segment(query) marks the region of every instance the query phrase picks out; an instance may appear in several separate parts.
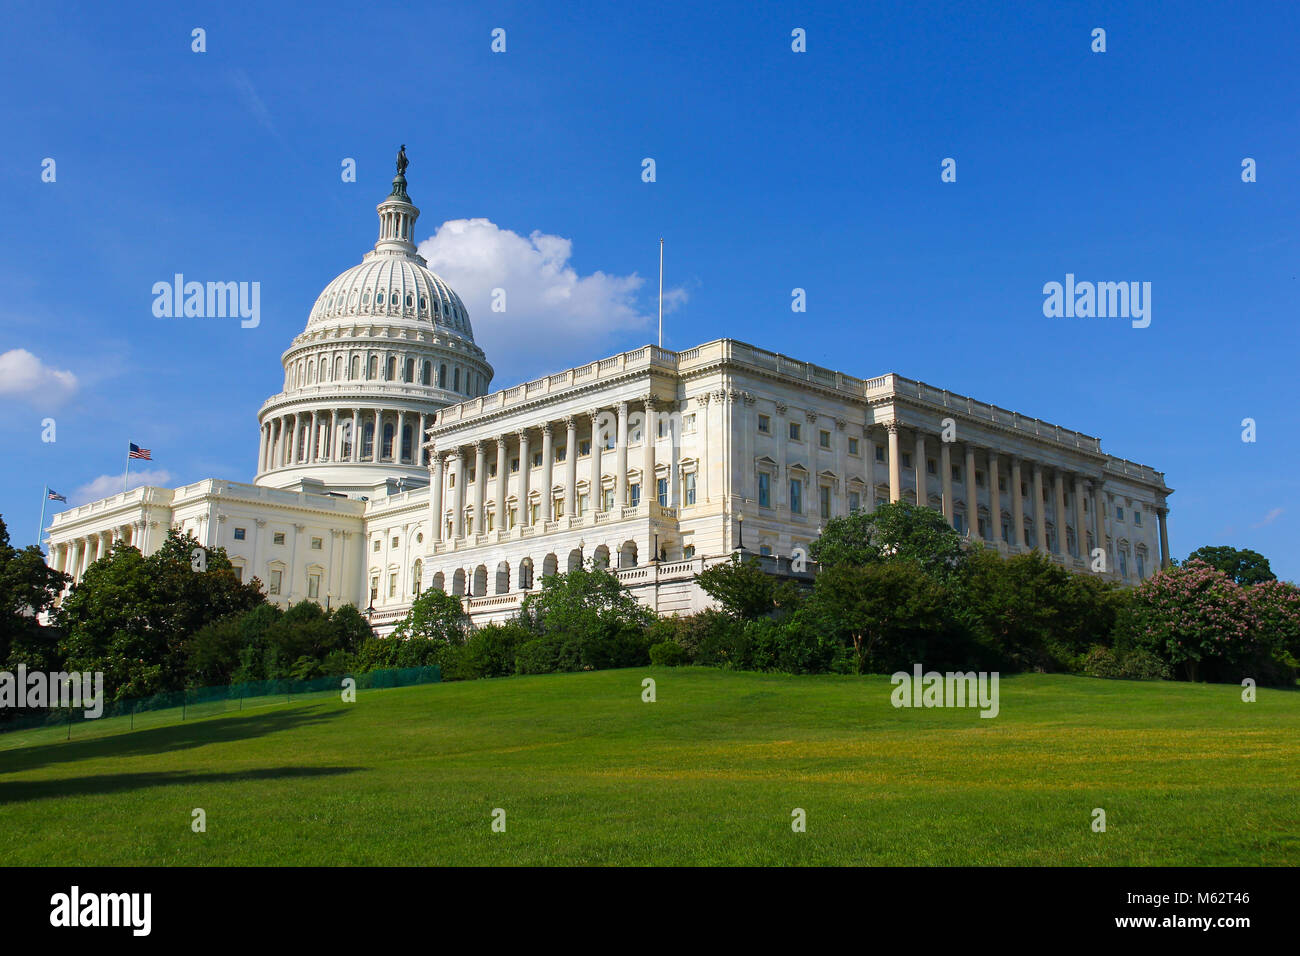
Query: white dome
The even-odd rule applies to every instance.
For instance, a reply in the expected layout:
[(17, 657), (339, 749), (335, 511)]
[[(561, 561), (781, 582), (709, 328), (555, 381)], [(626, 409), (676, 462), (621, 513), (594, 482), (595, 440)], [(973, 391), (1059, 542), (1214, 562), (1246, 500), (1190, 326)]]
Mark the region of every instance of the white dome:
[(311, 309), (307, 326), (308, 332), (323, 323), (363, 321), (405, 319), (472, 342), (473, 334), (467, 311), (460, 298), (444, 281), (425, 266), (423, 258), (413, 254), (386, 254), (370, 252), (361, 263), (346, 270), (327, 285)]

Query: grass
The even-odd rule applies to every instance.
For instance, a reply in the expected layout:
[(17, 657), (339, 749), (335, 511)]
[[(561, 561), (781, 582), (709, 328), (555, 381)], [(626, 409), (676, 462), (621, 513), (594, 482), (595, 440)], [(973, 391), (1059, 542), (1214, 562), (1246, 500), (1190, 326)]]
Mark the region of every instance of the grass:
[[(654, 668), (454, 683), (358, 692), (357, 704), (324, 698), (81, 740), (59, 741), (0, 751), (0, 824), (9, 865), (350, 865), (680, 864), (833, 865), (1239, 865), (1300, 863), (1300, 693), (1264, 690), (1248, 705), (1234, 686), (1124, 682), (1039, 674), (1002, 679), (1000, 716), (981, 720), (976, 710), (892, 708), (888, 678), (810, 677)], [(657, 702), (641, 702), (641, 680), (657, 680)], [(191, 832), (191, 810), (206, 810), (207, 833)], [(506, 833), (491, 832), (492, 809), (506, 809)], [(807, 833), (793, 833), (792, 809), (807, 811)], [(1092, 832), (1092, 810), (1106, 810), (1107, 832)]]

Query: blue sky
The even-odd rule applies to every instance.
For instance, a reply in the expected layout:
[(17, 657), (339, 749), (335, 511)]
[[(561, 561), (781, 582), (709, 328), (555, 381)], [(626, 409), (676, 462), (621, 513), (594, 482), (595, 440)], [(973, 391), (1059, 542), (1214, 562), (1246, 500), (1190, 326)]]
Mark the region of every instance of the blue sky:
[[(962, 4), (314, 4), (138, 4), (133, 6), (11, 2), (1, 44), (0, 341), (5, 466), (0, 472), (0, 506), (16, 544), (34, 541), (44, 483), (70, 495), (119, 490), (126, 441), (148, 445), (172, 485), (211, 476), (250, 481), (256, 461), (258, 405), (281, 386), (280, 358), (322, 287), (370, 248), (398, 144), (406, 143), (420, 240), (432, 237), (453, 276), (487, 248), (531, 291), (498, 318), (465, 296), (500, 387), (653, 340), (658, 237), (666, 237), (667, 346), (676, 349), (727, 335), (862, 376), (896, 372), (1103, 438), (1103, 449), (1166, 471), (1173, 553), (1222, 542), (1263, 551), (1283, 577), (1299, 578), (1297, 442), (1291, 411), (1300, 246), (1300, 90), (1294, 63), (1300, 4), (1059, 4)], [(179, 272), (195, 279), (261, 282), (261, 321), (154, 318), (151, 287)], [(1042, 285), (1065, 278), (1152, 283), (1152, 324), (1139, 330), (1123, 319), (1044, 318)], [(479, 220), (479, 248), (460, 247), (444, 221)], [(807, 289), (807, 315), (790, 312), (792, 288)], [(569, 307), (542, 302), (555, 285), (573, 294)], [(944, 157), (957, 160), (957, 183), (939, 182)], [(1241, 182), (1242, 158), (1257, 160), (1258, 182)], [(807, 53), (791, 52), (793, 28), (807, 30)], [(642, 158), (655, 158), (657, 182), (641, 182)], [(1093, 28), (1106, 29), (1106, 53), (1090, 51)], [(42, 419), (56, 419), (57, 441), (41, 442)], [(506, 29), (506, 53), (489, 50), (495, 27)], [(207, 53), (191, 52), (193, 28), (205, 29)], [(1245, 417), (1257, 420), (1258, 441), (1240, 440)], [(357, 183), (342, 182), (341, 162), (356, 160)], [(56, 160), (56, 182), (41, 182), (44, 158)], [(530, 342), (518, 330), (539, 324), (548, 331)]]

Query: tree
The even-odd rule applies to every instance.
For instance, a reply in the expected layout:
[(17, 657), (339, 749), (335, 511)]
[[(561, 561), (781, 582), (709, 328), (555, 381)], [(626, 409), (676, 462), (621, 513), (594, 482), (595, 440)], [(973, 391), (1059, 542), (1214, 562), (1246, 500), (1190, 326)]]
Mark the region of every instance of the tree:
[(5, 523), (0, 516), (0, 667), (14, 668), (20, 662), (35, 668), (53, 670), (58, 660), (56, 629), (39, 624), (38, 615), (53, 608), (58, 596), (71, 578), (48, 566), (39, 547), (33, 544), (21, 549), (12, 548)]
[(800, 598), (799, 588), (790, 581), (782, 582), (762, 570), (757, 559), (751, 556), (742, 560), (737, 552), (731, 562), (718, 563), (694, 576), (700, 587), (729, 613), (743, 620), (752, 620), (767, 616), (778, 610), (789, 610), (798, 605)]
[(367, 668), (438, 666), (445, 675), (452, 676), (455, 672), (461, 651), (471, 630), (471, 624), (460, 597), (435, 589), (428, 589), (418, 596), (408, 613), (387, 638), (373, 638), (367, 641), (358, 655), (359, 662), (364, 662)]
[[(203, 548), (193, 536), (173, 529), (157, 551), (146, 558), (137, 548), (119, 541), (106, 556), (92, 563), (61, 604), (55, 619), (64, 633), (61, 645), (69, 669), (104, 673), (106, 691), (114, 701), (182, 688), (186, 678), (184, 643), (208, 623), (245, 611), (265, 601), (257, 582), (241, 583), (222, 548)], [(195, 550), (202, 550), (204, 558), (200, 566), (194, 563)]]
[(1202, 561), (1192, 560), (1179, 567), (1162, 569), (1134, 590), (1122, 626), (1125, 636), (1136, 646), (1149, 650), (1182, 670), (1187, 680), (1197, 680), (1198, 676), (1227, 677), (1233, 666), (1253, 658), (1256, 650), (1257, 617), (1247, 592), (1227, 574)]
[(1271, 570), (1268, 559), (1257, 552), (1247, 549), (1239, 549), (1228, 546), (1204, 546), (1190, 553), (1185, 562), (1202, 561), (1232, 577), (1237, 584), (1248, 586), (1263, 582), (1276, 580), (1276, 576)]
[(1290, 582), (1274, 581), (1262, 581), (1248, 588), (1246, 592), (1257, 621), (1257, 643), (1261, 646), (1255, 662), (1261, 681), (1293, 687), (1300, 664), (1300, 589)]
[(1109, 641), (1120, 599), (1118, 587), (1091, 577), (1072, 573), (1037, 551), (1007, 558), (983, 549), (970, 555), (958, 585), (961, 608), (981, 642), (998, 666), (1048, 671), (1069, 669), (1075, 658), (1092, 644)]
[(647, 630), (655, 615), (628, 593), (614, 573), (600, 567), (580, 567), (566, 573), (544, 577), (540, 590), (524, 597), (518, 620), (534, 637), (520, 646), (516, 659), (519, 672), (528, 673), (634, 666), (648, 662)]
[(920, 661), (937, 664), (953, 655), (943, 644), (950, 643), (955, 630), (947, 609), (951, 597), (948, 589), (915, 561), (895, 560), (862, 565), (838, 564), (822, 570), (815, 582), (812, 605), (825, 626), (837, 628), (851, 644), (856, 671), (888, 672)]
[(859, 511), (831, 519), (809, 549), (810, 556), (821, 565), (822, 570), (835, 566), (876, 564), (888, 561), (914, 562), (929, 574), (945, 578), (959, 569), (966, 558), (966, 549), (959, 534), (949, 525), (941, 512), (904, 501), (881, 505), (872, 513)]

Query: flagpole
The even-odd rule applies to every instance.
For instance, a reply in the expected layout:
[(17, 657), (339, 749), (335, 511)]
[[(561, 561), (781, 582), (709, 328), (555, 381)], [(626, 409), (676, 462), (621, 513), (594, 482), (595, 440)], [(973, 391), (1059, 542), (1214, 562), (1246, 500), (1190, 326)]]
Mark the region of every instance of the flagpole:
[(40, 547), (44, 528), (44, 516), (45, 506), (48, 499), (49, 490), (47, 486), (43, 486), (42, 502), (40, 523), (38, 530), (37, 546)]
[(128, 443), (128, 454), (126, 458), (126, 467), (124, 473), (124, 494), (128, 491), (129, 472), (130, 450), (130, 443)]
[(660, 240), (659, 261), (659, 306), (658, 327), (659, 347), (662, 348), (663, 344), (662, 334), (663, 330), (663, 325), (662, 321), (663, 313), (663, 303), (662, 299), (663, 287), (663, 249), (664, 241), (662, 236)]

